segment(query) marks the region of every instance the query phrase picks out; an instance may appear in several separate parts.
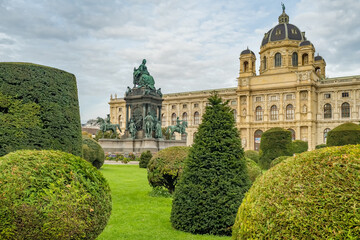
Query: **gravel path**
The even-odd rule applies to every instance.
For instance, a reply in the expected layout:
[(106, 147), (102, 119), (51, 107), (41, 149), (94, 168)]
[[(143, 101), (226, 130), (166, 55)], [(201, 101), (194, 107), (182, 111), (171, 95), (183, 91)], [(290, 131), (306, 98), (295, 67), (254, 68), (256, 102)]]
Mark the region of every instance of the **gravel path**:
[(125, 164), (120, 161), (116, 162), (117, 161), (113, 161), (105, 160), (104, 164), (115, 165), (137, 165), (140, 163), (137, 161), (131, 161), (126, 164)]

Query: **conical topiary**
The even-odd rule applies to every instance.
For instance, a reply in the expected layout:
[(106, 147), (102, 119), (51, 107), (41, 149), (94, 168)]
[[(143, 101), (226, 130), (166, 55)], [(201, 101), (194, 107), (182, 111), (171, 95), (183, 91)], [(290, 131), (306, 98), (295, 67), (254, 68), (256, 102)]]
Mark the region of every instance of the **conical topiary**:
[(232, 111), (227, 102), (223, 103), (221, 98), (217, 94), (213, 94), (209, 99), (210, 104), (206, 109), (202, 123), (199, 127), (187, 161), (183, 176), (175, 191), (171, 215), (171, 221), (174, 228), (188, 232), (199, 234), (206, 234), (227, 235), (231, 235), (231, 228), (234, 223), (237, 209), (241, 202), (250, 185), (249, 178), (246, 169), (244, 154), (239, 136), (238, 130), (236, 129)]

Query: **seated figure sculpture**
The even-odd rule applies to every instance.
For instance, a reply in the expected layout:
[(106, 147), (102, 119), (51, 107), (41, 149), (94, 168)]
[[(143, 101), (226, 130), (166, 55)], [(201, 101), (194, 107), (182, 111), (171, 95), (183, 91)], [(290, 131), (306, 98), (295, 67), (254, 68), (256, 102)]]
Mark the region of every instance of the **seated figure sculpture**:
[(143, 59), (142, 63), (139, 67), (138, 69), (134, 68), (133, 76), (133, 80), (134, 86), (144, 87), (149, 88), (153, 90), (155, 89), (154, 85), (155, 83), (153, 78), (148, 71), (146, 65), (146, 59)]

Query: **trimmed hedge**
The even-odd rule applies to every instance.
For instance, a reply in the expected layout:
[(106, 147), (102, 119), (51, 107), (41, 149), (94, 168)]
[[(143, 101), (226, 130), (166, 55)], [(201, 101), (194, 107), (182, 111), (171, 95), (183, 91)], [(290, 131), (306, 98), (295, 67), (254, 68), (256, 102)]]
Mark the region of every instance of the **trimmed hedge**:
[(189, 153), (190, 147), (178, 146), (174, 146), (162, 150), (158, 152), (152, 157), (147, 166), (148, 178), (149, 183), (153, 188), (160, 187), (164, 187), (168, 189), (169, 193), (173, 193), (177, 184), (179, 180), (182, 175), (186, 159)]
[[(21, 104), (34, 104), (33, 107), (39, 109), (35, 115), (22, 120), (25, 125), (31, 125), (33, 120), (40, 120), (39, 124), (24, 131), (22, 137), (15, 136), (16, 140), (14, 144), (14, 135), (8, 135), (4, 128), (0, 128), (0, 156), (17, 149), (31, 148), (34, 149), (56, 149), (71, 153), (81, 157), (82, 149), (81, 126), (80, 121), (79, 106), (77, 92), (76, 80), (74, 75), (61, 70), (39, 65), (27, 63), (0, 63), (0, 93), (12, 98), (16, 101), (21, 101)], [(21, 115), (20, 108), (14, 109), (14, 112), (10, 112), (10, 108), (2, 105), (0, 109), (4, 115), (13, 114)], [(15, 126), (15, 131), (19, 130)], [(27, 128), (22, 125), (21, 128)]]
[(308, 142), (306, 141), (298, 140), (294, 140), (291, 145), (291, 149), (293, 154), (296, 153), (300, 153), (304, 152), (308, 150)]
[(316, 145), (315, 149), (319, 149), (327, 147), (327, 145), (325, 144), (318, 144), (320, 145)]
[(280, 156), (292, 156), (292, 147), (291, 132), (282, 128), (276, 127), (277, 128), (272, 128), (264, 132), (261, 138), (260, 149), (260, 155), (259, 164), (262, 169), (269, 169), (270, 167), (271, 161)]
[(260, 159), (259, 152), (257, 151), (251, 150), (247, 150), (244, 155), (245, 157), (253, 160), (254, 162), (259, 163), (259, 157)]
[(34, 240), (49, 239), (95, 239), (104, 229), (110, 216), (112, 204), (109, 185), (101, 173), (82, 158), (61, 151), (47, 150), (38, 151), (34, 150), (18, 150), (0, 158), (0, 239), (30, 239)]
[(145, 151), (141, 153), (139, 163), (139, 167), (142, 168), (147, 168), (147, 166), (149, 162), (152, 157), (152, 153), (148, 150), (149, 151)]
[(257, 179), (245, 197), (239, 209), (233, 229), (233, 239), (360, 239), (360, 173), (359, 169), (360, 163), (360, 145), (346, 145), (348, 146), (326, 148), (300, 154), (272, 168)]
[(256, 162), (249, 158), (245, 158), (246, 162), (246, 165), (249, 177), (252, 182), (254, 182), (258, 176), (260, 176), (262, 174), (262, 170), (261, 169)]
[(83, 158), (89, 162), (95, 167), (98, 169), (102, 168), (101, 167), (104, 163), (105, 155), (104, 151), (100, 145), (94, 140), (85, 136), (83, 136), (82, 144), (83, 142), (82, 149), (82, 154)]
[(248, 176), (244, 155), (239, 134), (234, 121), (233, 113), (227, 102), (223, 103), (221, 98), (214, 94), (208, 99), (210, 104), (206, 109), (202, 122), (199, 126), (194, 142), (190, 150), (189, 156), (181, 179), (175, 190), (171, 214), (171, 221), (173, 227), (180, 230), (197, 234), (206, 234), (227, 235), (231, 234), (231, 228), (235, 220), (236, 210), (240, 204), (245, 193), (249, 189), (251, 182)]
[(271, 168), (285, 160), (289, 158), (291, 156), (281, 156), (276, 158), (271, 162), (270, 167)]
[(335, 128), (328, 132), (326, 145), (329, 147), (334, 146), (341, 146), (351, 144), (360, 144), (360, 126), (356, 124), (352, 123), (344, 123)]

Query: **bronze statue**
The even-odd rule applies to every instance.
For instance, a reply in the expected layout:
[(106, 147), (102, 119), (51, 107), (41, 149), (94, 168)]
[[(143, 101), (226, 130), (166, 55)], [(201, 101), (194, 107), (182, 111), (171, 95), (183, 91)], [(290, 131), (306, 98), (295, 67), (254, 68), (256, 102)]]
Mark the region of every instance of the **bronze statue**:
[(145, 137), (147, 138), (151, 138), (152, 136), (154, 118), (153, 117), (150, 113), (149, 111), (147, 115), (144, 119), (145, 121)]
[(284, 3), (281, 2), (283, 12), (285, 12), (285, 7)]
[(129, 132), (131, 136), (132, 139), (135, 139), (136, 133), (137, 131), (136, 126), (132, 118), (130, 120), (129, 128)]
[(161, 121), (157, 120), (155, 120), (156, 124), (155, 122), (155, 138), (162, 138), (162, 134)]
[(146, 59), (143, 59), (142, 63), (139, 67), (138, 69), (134, 68), (133, 77), (134, 88), (137, 84), (139, 87), (143, 87), (150, 88), (151, 90), (155, 90), (154, 83), (155, 85), (155, 83), (153, 78), (148, 71), (146, 65), (145, 67), (146, 61)]
[(111, 124), (110, 121), (110, 114), (107, 114), (107, 118), (105, 119), (98, 117), (96, 122), (99, 124), (100, 124), (100, 131), (102, 131), (104, 137), (104, 133), (108, 131), (112, 131), (111, 138), (115, 133), (115, 135), (117, 139), (116, 129), (118, 129), (121, 133), (121, 130), (119, 124)]
[[(168, 126), (166, 132), (167, 133), (171, 132), (170, 133), (171, 138), (172, 137), (175, 131), (176, 132), (177, 132), (181, 134), (181, 135), (184, 134), (187, 136), (186, 129), (188, 126), (188, 125), (187, 121), (179, 120), (179, 118), (177, 118), (177, 125), (173, 126)], [(179, 123), (182, 122), (181, 124)]]

